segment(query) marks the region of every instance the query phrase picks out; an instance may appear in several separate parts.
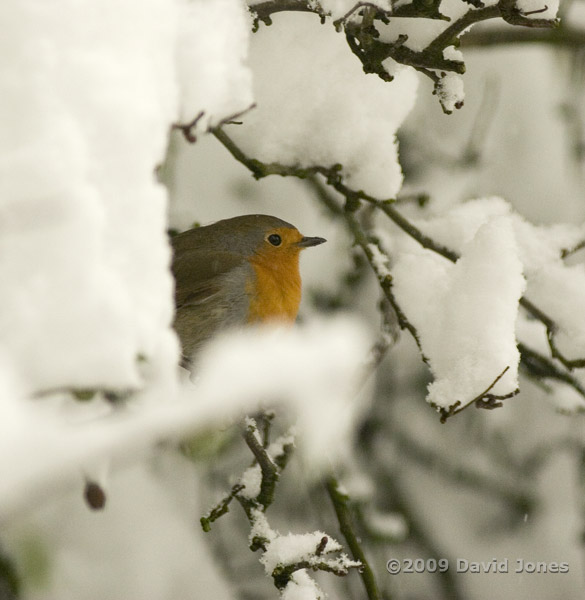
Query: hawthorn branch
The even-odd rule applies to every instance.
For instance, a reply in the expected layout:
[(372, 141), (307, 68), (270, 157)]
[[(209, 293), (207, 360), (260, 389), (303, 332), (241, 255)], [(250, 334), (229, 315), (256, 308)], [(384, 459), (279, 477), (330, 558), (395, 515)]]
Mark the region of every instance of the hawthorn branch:
[[(349, 497), (340, 490), (337, 480), (333, 477), (328, 477), (325, 483), (325, 486), (334, 508), (339, 524), (340, 530), (346, 541), (350, 549), (354, 559), (362, 563), (362, 567), (360, 574), (363, 583), (369, 600), (382, 600), (373, 572), (362, 548), (353, 526), (349, 504)], [(390, 596), (386, 595), (385, 600), (391, 600)]]
[(327, 14), (321, 9), (319, 5), (308, 0), (266, 0), (268, 1), (260, 2), (248, 8), (255, 14), (252, 31), (255, 32), (258, 30), (260, 20), (267, 26), (272, 25), (271, 15), (281, 12), (308, 12), (313, 13), (319, 16), (323, 23)]
[(231, 502), (244, 487), (242, 484), (235, 484), (228, 495), (223, 499), (205, 515), (200, 518), (200, 523), (204, 532), (209, 532), (211, 529), (211, 524), (223, 515), (229, 512), (229, 505)]
[[(371, 243), (380, 250), (377, 240), (366, 235), (353, 215), (360, 207), (362, 202), (367, 202), (381, 211), (398, 227), (423, 247), (436, 253), (455, 263), (459, 258), (459, 254), (451, 249), (436, 242), (407, 219), (395, 208), (393, 199), (378, 199), (360, 190), (356, 191), (350, 188), (343, 182), (342, 165), (301, 167), (300, 165), (283, 165), (279, 163), (265, 163), (247, 156), (221, 128), (217, 128), (213, 130), (215, 136), (237, 160), (248, 168), (257, 180), (270, 175), (293, 176), (307, 180), (318, 192), (318, 197), (335, 215), (343, 217), (357, 244), (363, 249), (368, 261), (376, 273), (381, 289), (397, 313), (401, 328), (408, 330), (420, 346), (418, 333), (397, 304), (391, 290), (392, 279), (389, 274), (380, 275), (376, 270)], [(544, 357), (524, 344), (519, 344), (522, 362), (526, 369), (538, 379), (550, 378), (565, 382), (585, 397), (585, 391), (577, 379), (556, 366), (551, 358)], [(522, 297), (519, 302), (524, 309), (546, 327), (552, 358), (559, 360), (568, 371), (585, 365), (585, 359), (567, 359), (556, 346), (554, 336), (559, 328), (553, 320), (527, 298)], [(345, 198), (345, 208), (338, 205), (329, 195), (316, 177), (318, 175), (324, 177), (325, 183), (334, 189)], [(489, 399), (484, 408), (491, 408), (497, 399)], [(470, 403), (477, 402), (477, 398)]]
[(261, 489), (256, 501), (261, 505), (264, 511), (273, 501), (276, 484), (279, 478), (279, 469), (276, 463), (269, 455), (266, 448), (258, 437), (258, 431), (255, 425), (248, 424), (243, 434), (247, 445), (252, 452), (256, 460), (260, 467), (262, 474)]
[(585, 46), (585, 31), (569, 25), (562, 25), (556, 28), (540, 29), (513, 27), (497, 29), (490, 29), (476, 28), (461, 38), (461, 48), (475, 48), (497, 46), (513, 44), (545, 44), (577, 50)]
[(361, 247), (369, 263), (377, 278), (381, 289), (397, 316), (400, 328), (408, 330), (419, 347), (423, 361), (428, 364), (428, 360), (425, 356), (423, 351), (419, 333), (415, 327), (408, 319), (395, 298), (392, 288), (392, 277), (389, 272), (380, 269), (378, 262), (378, 256), (385, 256), (378, 240), (366, 234), (351, 211), (344, 211), (344, 217), (345, 221), (354, 238), (355, 242)]
[[(340, 577), (346, 576), (349, 572), (349, 568), (355, 568), (360, 569), (363, 567), (354, 566), (348, 567), (343, 565), (339, 566), (323, 561), (315, 562), (307, 560), (303, 560), (295, 563), (277, 566), (272, 573), (273, 580), (277, 589), (282, 590), (286, 587), (291, 580), (293, 574), (297, 571), (304, 569), (309, 569), (313, 571), (321, 571), (328, 572)], [(314, 555), (318, 556), (317, 551)]]

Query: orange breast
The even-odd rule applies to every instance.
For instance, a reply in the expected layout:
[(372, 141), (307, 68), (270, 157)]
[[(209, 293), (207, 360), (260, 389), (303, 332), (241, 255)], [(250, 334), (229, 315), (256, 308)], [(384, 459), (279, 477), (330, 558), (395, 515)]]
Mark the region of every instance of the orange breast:
[(301, 282), (298, 261), (298, 252), (291, 253), (283, 260), (279, 260), (277, 265), (267, 257), (258, 256), (251, 260), (255, 275), (255, 281), (249, 282), (248, 292), (250, 299), (248, 322), (277, 321), (292, 322), (296, 319), (301, 299)]

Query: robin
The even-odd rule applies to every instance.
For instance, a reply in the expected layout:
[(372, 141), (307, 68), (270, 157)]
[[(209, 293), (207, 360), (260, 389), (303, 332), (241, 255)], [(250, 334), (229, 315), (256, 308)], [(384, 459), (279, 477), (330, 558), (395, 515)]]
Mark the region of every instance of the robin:
[(180, 339), (184, 366), (188, 366), (197, 350), (218, 331), (232, 327), (269, 321), (292, 322), (296, 319), (301, 298), (301, 280), (299, 270), (299, 253), (305, 248), (318, 245), (327, 241), (320, 237), (305, 237), (292, 225), (276, 217), (265, 215), (246, 215), (219, 221), (208, 226), (193, 228), (171, 238), (174, 253), (172, 267), (176, 283), (175, 292), (176, 313), (174, 327)]

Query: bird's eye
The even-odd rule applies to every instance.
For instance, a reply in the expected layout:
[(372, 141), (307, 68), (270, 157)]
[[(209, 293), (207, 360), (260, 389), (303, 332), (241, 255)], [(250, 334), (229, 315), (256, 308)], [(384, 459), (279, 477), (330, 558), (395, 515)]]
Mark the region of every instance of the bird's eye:
[(270, 244), (274, 246), (278, 246), (281, 244), (282, 240), (280, 235), (276, 234), (272, 234), (267, 237)]

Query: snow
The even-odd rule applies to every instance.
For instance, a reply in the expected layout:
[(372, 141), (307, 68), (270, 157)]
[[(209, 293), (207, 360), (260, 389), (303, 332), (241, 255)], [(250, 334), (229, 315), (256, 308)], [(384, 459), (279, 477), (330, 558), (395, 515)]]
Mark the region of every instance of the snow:
[(443, 57), (447, 60), (459, 61), (463, 62), (463, 53), (457, 48), (453, 45), (444, 48), (443, 53)]
[(361, 360), (368, 351), (370, 340), (359, 323), (345, 316), (328, 320), (314, 320), (309, 324), (292, 328), (265, 326), (219, 336), (203, 350), (199, 364), (201, 374), (197, 381), (199, 394), (215, 406), (216, 415), (220, 418), (224, 407), (266, 404), (272, 408), (275, 403), (285, 403), (295, 414), (299, 458), (303, 460), (308, 475), (338, 462), (347, 451), (347, 440), (351, 437), (354, 425), (367, 406), (367, 398), (356, 398), (357, 388), (361, 375)]
[[(0, 423), (0, 522), (2, 546), (20, 567), (27, 564), (24, 548), (31, 536), (47, 558), (51, 577), (31, 597), (70, 599), (123, 595), (129, 599), (189, 597), (194, 591), (217, 599), (230, 597), (218, 575), (208, 583), (213, 564), (193, 525), (192, 502), (197, 482), (176, 463), (160, 470), (177, 478), (170, 486), (151, 466), (153, 455), (160, 459), (160, 444), (221, 425), (267, 403), (298, 422), (298, 454), (309, 476), (343, 460), (368, 400), (355, 395), (369, 341), (361, 325), (344, 318), (289, 330), (262, 329), (220, 338), (205, 351), (197, 381), (179, 383), (177, 373), (178, 346), (172, 330), (172, 281), (168, 271), (167, 194), (153, 174), (164, 157), (171, 123), (190, 121), (205, 112), (198, 128), (205, 129), (250, 106), (252, 71), (256, 77), (257, 109), (245, 117), (246, 125), (225, 127), (252, 156), (298, 164), (342, 162), (347, 184), (381, 196), (394, 196), (402, 182), (394, 135), (415, 100), (417, 75), (398, 65), (392, 85), (363, 74), (359, 61), (348, 52), (344, 37), (313, 15), (287, 15), (253, 36), (251, 66), (247, 66), (249, 17), (239, 0), (146, 0), (104, 0), (100, 3), (24, 0), (0, 5), (3, 34), (0, 41), (0, 105), (4, 118), (0, 147)], [(503, 394), (516, 386), (515, 315), (525, 273), (528, 295), (559, 324), (558, 344), (571, 356), (585, 355), (585, 325), (581, 316), (585, 289), (584, 267), (564, 264), (559, 251), (583, 239), (583, 228), (532, 226), (513, 213), (503, 200), (481, 199), (420, 224), (463, 255), (457, 265), (397, 240), (396, 291), (420, 333), (436, 379), (429, 391), (429, 400), (443, 407), (458, 399), (466, 402), (492, 382), (504, 365), (511, 368), (492, 391)], [(258, 512), (252, 531), (270, 541), (267, 563), (284, 558), (295, 560), (314, 551), (323, 533), (279, 535)], [(88, 473), (106, 487), (107, 501), (104, 511), (92, 514), (82, 502), (83, 481)], [(316, 583), (301, 570), (281, 594), (291, 600), (321, 597)], [(566, 385), (552, 383), (553, 396), (561, 410), (576, 411), (584, 404)], [(547, 349), (542, 324), (518, 322), (517, 337)], [(241, 476), (249, 495), (259, 489), (257, 466)], [(70, 389), (98, 389), (95, 399), (81, 403), (71, 398)], [(288, 433), (268, 446), (273, 457), (294, 440)], [(325, 2), (335, 17), (348, 12), (349, 1)], [(104, 397), (103, 390), (130, 394), (115, 407)], [(379, 273), (387, 275), (387, 259), (372, 246)], [(172, 494), (184, 484), (189, 511)], [(423, 44), (430, 30), (417, 40), (414, 33), (408, 42)], [(329, 537), (326, 551), (340, 548)], [(523, 11), (539, 8), (535, 4), (522, 3)], [(350, 565), (344, 557), (331, 564)]]
[(262, 473), (259, 465), (253, 465), (244, 471), (244, 472), (239, 479), (238, 483), (244, 486), (244, 488), (240, 493), (241, 496), (251, 499), (255, 498), (260, 494), (262, 478)]
[(247, 109), (253, 104), (252, 85), (252, 74), (246, 63), (250, 25), (250, 19), (242, 0), (179, 0), (179, 37), (177, 53), (181, 92), (180, 123), (191, 123), (202, 110), (205, 114), (197, 123), (196, 130), (203, 131), (225, 119)]
[(405, 42), (405, 46), (414, 51), (419, 52), (425, 49), (446, 27), (444, 22), (437, 20), (422, 20), (419, 18), (406, 17), (402, 18), (391, 19), (388, 25), (377, 24), (377, 28), (380, 33), (380, 40), (387, 43), (393, 43), (397, 41), (400, 35), (407, 35), (408, 39)]
[(320, 531), (313, 532), (304, 534), (294, 534), (280, 535), (271, 540), (265, 552), (262, 556), (261, 561), (265, 568), (267, 574), (271, 574), (276, 566), (293, 564), (305, 561), (312, 561), (315, 557), (315, 552), (324, 537), (328, 540), (321, 554), (341, 551), (343, 547), (336, 541)]
[(283, 455), (285, 451), (285, 447), (288, 446), (295, 447), (295, 442), (296, 428), (293, 427), (289, 432), (281, 436), (276, 440), (270, 443), (267, 449), (268, 454), (273, 458)]
[(276, 538), (278, 534), (270, 527), (265, 514), (259, 509), (252, 509), (251, 513), (252, 517), (252, 526), (249, 535), (249, 540), (250, 546), (253, 542), (254, 538), (261, 538), (270, 541)]
[(393, 269), (394, 289), (398, 302), (419, 332), (424, 354), (429, 358), (434, 380), (430, 385), (427, 400), (434, 406), (447, 409), (456, 405), (464, 406), (487, 389), (504, 370), (509, 369), (490, 391), (498, 395), (510, 393), (518, 387), (518, 368), (519, 354), (516, 347), (515, 323), (519, 299), (524, 289), (522, 268), (511, 224), (504, 218), (495, 218), (480, 227), (474, 237), (462, 249), (460, 258), (455, 265), (425, 249), (399, 256)]
[(384, 513), (373, 511), (367, 516), (368, 527), (378, 535), (388, 537), (394, 541), (403, 540), (407, 538), (409, 531), (408, 524), (403, 515), (399, 513)]
[[(367, 348), (363, 332), (359, 326), (346, 320), (335, 320), (293, 330), (263, 328), (223, 337), (211, 344), (203, 355), (204, 365), (195, 384), (188, 382), (178, 390), (172, 381), (164, 380), (135, 396), (126, 410), (116, 410), (105, 404), (96, 406), (67, 399), (38, 404), (22, 401), (8, 379), (5, 385), (7, 394), (0, 407), (0, 476), (5, 483), (0, 499), (0, 514), (3, 521), (9, 516), (32, 508), (45, 497), (41, 492), (57, 493), (106, 456), (116, 463), (142, 459), (152, 446), (162, 440), (175, 439), (225, 422), (257, 408), (260, 401), (283, 402), (298, 418), (297, 426), (302, 443), (299, 454), (310, 474), (339, 461), (347, 449), (347, 441), (364, 406), (356, 404), (354, 387), (361, 372), (359, 360)], [(291, 440), (288, 434), (276, 442), (275, 451)]]
[(325, 597), (316, 583), (308, 574), (305, 570), (299, 570), (293, 574), (291, 580), (281, 594), (281, 600), (320, 600)]
[[(143, 381), (137, 356), (153, 361), (161, 344), (168, 347), (173, 336), (170, 330), (172, 281), (167, 269), (169, 254), (164, 232), (166, 193), (154, 180), (153, 169), (164, 154), (169, 121), (173, 119), (177, 96), (174, 78), (174, 16), (164, 1), (154, 2), (136, 18), (134, 1), (106, 2), (98, 7), (64, 1), (50, 6), (32, 0), (1, 7), (0, 14), (6, 30), (2, 40), (4, 60), (0, 61), (0, 94), (4, 114), (11, 114), (0, 141), (0, 182), (3, 201), (0, 207), (0, 279), (4, 285), (0, 300), (0, 349), (26, 390), (36, 391), (65, 386), (136, 388)], [(175, 360), (172, 351), (165, 360)]]
[[(33, 0), (1, 5), (0, 14), (5, 31), (0, 42), (0, 102), (5, 121), (0, 143), (0, 277), (3, 287), (0, 297), (0, 521), (4, 549), (16, 557), (28, 522), (49, 550), (51, 577), (42, 593), (58, 598), (112, 597), (110, 586), (123, 585), (125, 598), (161, 598), (190, 595), (195, 580), (200, 583), (197, 534), (182, 521), (193, 523), (192, 515), (173, 518), (171, 492), (146, 469), (160, 441), (173, 441), (257, 409), (259, 399), (280, 400), (300, 415), (299, 434), (307, 442), (305, 458), (314, 470), (339, 458), (361, 410), (353, 401), (359, 365), (368, 343), (361, 327), (347, 320), (318, 324), (314, 330), (256, 331), (210, 347), (196, 383), (178, 381), (178, 344), (172, 328), (173, 292), (167, 234), (167, 191), (156, 181), (155, 168), (164, 160), (170, 124), (205, 112), (205, 127), (250, 104), (250, 71), (245, 65), (248, 17), (238, 0), (186, 2), (106, 0), (98, 5), (60, 0), (49, 5)], [(86, 475), (104, 485), (107, 500), (102, 519), (86, 507), (81, 496)], [(88, 574), (97, 554), (114, 546), (134, 551), (113, 553), (100, 578)], [(132, 502), (157, 514), (146, 531)], [(95, 390), (92, 400), (74, 401), (71, 390)], [(104, 391), (123, 394), (126, 400), (114, 404), (105, 398)], [(160, 540), (162, 531), (176, 540), (176, 553)], [(269, 452), (278, 452), (292, 437), (277, 440)], [(136, 464), (137, 478), (122, 480)], [(101, 533), (85, 541), (98, 522)], [(209, 595), (225, 597), (217, 584)]]
[[(240, 495), (250, 499), (254, 499), (261, 493), (262, 473), (260, 465), (256, 464), (245, 470), (238, 480), (238, 483), (243, 485), (244, 489), (240, 492)], [(274, 460), (283, 455), (286, 446), (294, 446), (294, 434), (290, 432), (278, 437), (275, 441), (271, 442), (266, 450), (267, 454)], [(246, 427), (252, 427), (256, 430), (256, 424), (254, 419), (246, 418)], [(259, 439), (257, 429), (254, 434), (261, 445), (263, 441)]]
[(440, 243), (445, 243), (457, 251), (475, 235), (480, 225), (499, 215), (511, 222), (518, 247), (518, 255), (522, 263), (527, 282), (526, 297), (535, 304), (558, 325), (559, 329), (555, 339), (560, 348), (571, 358), (585, 357), (585, 318), (581, 318), (581, 308), (585, 302), (585, 266), (580, 263), (571, 265), (562, 259), (562, 250), (575, 247), (585, 236), (585, 227), (581, 225), (562, 224), (544, 225), (534, 225), (512, 211), (510, 205), (500, 198), (494, 197), (465, 202), (440, 216), (424, 222), (417, 223), (427, 234)]
[(443, 109), (448, 115), (456, 109), (460, 108), (463, 104), (465, 96), (463, 81), (462, 77), (455, 73), (442, 74), (435, 87), (436, 94)]
[(383, 254), (377, 244), (369, 243), (368, 248), (372, 254), (372, 263), (376, 273), (379, 278), (382, 279), (386, 277), (390, 274), (388, 257)]
[(392, 197), (399, 191), (402, 181), (402, 173), (397, 158), (396, 131), (412, 107), (416, 96), (417, 75), (411, 68), (402, 68), (392, 83), (386, 83), (374, 75), (364, 75), (360, 63), (348, 50), (344, 35), (337, 33), (331, 24), (321, 25), (318, 17), (311, 14), (289, 13), (284, 17), (279, 14), (273, 16), (274, 25), (262, 27), (251, 39), (250, 63), (254, 74), (254, 91), (257, 108), (243, 117), (243, 125), (225, 128), (247, 155), (262, 161), (302, 166), (321, 165), (328, 167), (340, 162), (344, 167), (344, 181), (351, 187), (382, 197)]
[[(463, 403), (464, 378), (469, 376), (468, 401), (487, 388), (507, 365), (511, 368), (491, 391), (497, 393), (512, 392), (517, 382), (514, 319), (519, 293), (523, 288), (522, 273), (526, 281), (524, 295), (559, 326), (554, 341), (569, 359), (582, 358), (585, 354), (585, 321), (581, 308), (585, 302), (585, 267), (581, 262), (571, 266), (561, 258), (562, 250), (573, 247), (584, 237), (584, 227), (573, 225), (536, 225), (529, 223), (511, 209), (510, 205), (500, 198), (494, 197), (463, 202), (446, 212), (423, 221), (415, 221), (416, 225), (439, 244), (444, 244), (463, 256), (455, 265), (430, 251), (423, 251), (410, 240), (393, 242), (401, 254), (392, 270), (395, 292), (401, 306), (420, 333), (424, 352), (430, 360), (435, 382), (430, 389), (428, 401), (447, 408), (457, 399)], [(540, 322), (523, 318), (518, 324), (518, 338), (545, 355), (550, 354), (544, 328)], [(427, 306), (428, 293), (439, 300), (433, 308)], [(471, 262), (467, 253), (477, 244)], [(440, 352), (441, 343), (451, 351)], [(484, 238), (489, 230), (491, 239)]]

